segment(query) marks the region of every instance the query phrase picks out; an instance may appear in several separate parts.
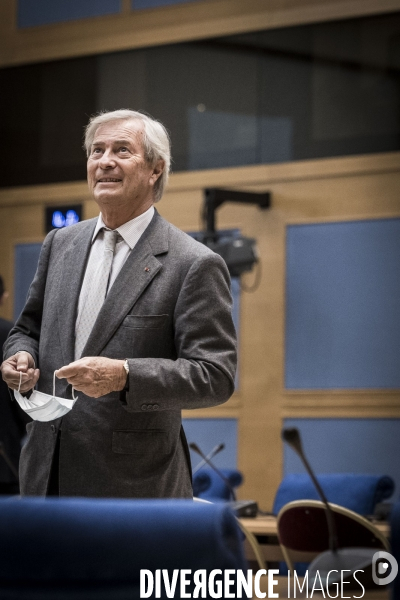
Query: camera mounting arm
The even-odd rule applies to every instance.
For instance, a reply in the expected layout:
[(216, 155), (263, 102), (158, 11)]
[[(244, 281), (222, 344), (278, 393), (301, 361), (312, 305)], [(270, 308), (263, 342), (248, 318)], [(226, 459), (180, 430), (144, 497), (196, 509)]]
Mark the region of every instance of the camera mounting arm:
[(220, 188), (206, 188), (204, 191), (203, 218), (205, 228), (205, 232), (211, 238), (215, 238), (215, 210), (225, 202), (232, 202), (258, 205), (262, 209), (268, 209), (271, 205), (271, 192), (266, 192), (260, 193), (243, 191), (231, 190)]

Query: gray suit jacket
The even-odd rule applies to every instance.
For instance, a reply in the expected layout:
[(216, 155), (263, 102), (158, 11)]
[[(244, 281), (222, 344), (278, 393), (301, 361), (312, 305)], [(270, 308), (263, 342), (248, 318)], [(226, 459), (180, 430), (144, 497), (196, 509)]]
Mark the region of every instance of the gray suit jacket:
[[(61, 427), (60, 474), (60, 495), (103, 497), (192, 497), (189, 455), (181, 424), (181, 410), (207, 407), (225, 402), (233, 394), (236, 363), (236, 340), (231, 314), (230, 280), (226, 265), (220, 257), (156, 214), (122, 268), (105, 301), (81, 356), (101, 356), (130, 360), (129, 392), (115, 392), (96, 400), (81, 393), (72, 411), (63, 418), (49, 423), (34, 422), (27, 425), (28, 439), (22, 451), (20, 466), (21, 492), (25, 495), (46, 495), (57, 432)], [(44, 242), (36, 275), (30, 289), (26, 305), (5, 346), (5, 359), (21, 349), (31, 353), (41, 371), (37, 389), (51, 394), (53, 371), (74, 360), (74, 334), (78, 300), (96, 219), (92, 219), (64, 229), (51, 231)], [(57, 380), (56, 391), (57, 396), (71, 397), (71, 388), (65, 380)]]

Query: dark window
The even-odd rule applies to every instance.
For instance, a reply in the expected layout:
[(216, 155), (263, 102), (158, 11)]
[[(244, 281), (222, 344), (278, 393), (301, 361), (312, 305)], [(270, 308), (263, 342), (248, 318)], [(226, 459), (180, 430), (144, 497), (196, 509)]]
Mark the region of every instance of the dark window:
[(96, 109), (96, 57), (76, 59), (0, 70), (0, 140), (0, 158), (2, 166), (1, 187), (25, 185), (86, 179), (85, 157), (82, 148), (83, 128), (89, 116)]
[(0, 70), (0, 108), (1, 158), (3, 169), (2, 186), (85, 179), (85, 156), (81, 149), (83, 129), (90, 115), (97, 111), (130, 108), (145, 110), (163, 122), (171, 132), (173, 148), (173, 170), (178, 171), (400, 150), (400, 78), (400, 13), (257, 32), (207, 40), (135, 50)]

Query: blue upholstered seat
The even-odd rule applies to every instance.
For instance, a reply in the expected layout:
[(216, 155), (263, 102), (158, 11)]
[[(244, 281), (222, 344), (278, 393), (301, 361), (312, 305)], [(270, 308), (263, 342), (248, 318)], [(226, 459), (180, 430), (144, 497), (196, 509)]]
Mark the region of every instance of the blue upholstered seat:
[[(224, 500), (230, 500), (231, 498), (230, 490), (221, 477), (214, 471), (210, 468), (205, 468), (199, 470), (193, 477), (193, 484), (194, 496), (209, 500), (213, 500), (217, 499)], [(239, 487), (243, 481), (243, 476), (238, 470), (232, 469), (220, 469), (221, 473), (229, 482), (233, 489), (234, 488)]]
[[(381, 476), (358, 474), (346, 474), (337, 473), (317, 475), (318, 480), (329, 502), (342, 506), (362, 515), (372, 515), (376, 504), (388, 498), (393, 494), (395, 486), (393, 479), (388, 476)], [(317, 492), (308, 474), (290, 474), (285, 476), (279, 487), (274, 500), (273, 513), (277, 514), (284, 505), (294, 500), (307, 499), (320, 500)]]
[[(172, 569), (246, 569), (241, 535), (231, 510), (224, 504), (206, 504), (175, 500), (150, 500), (146, 501), (73, 499), (27, 499), (6, 499), (0, 501), (0, 597), (4, 600), (93, 600), (132, 600), (139, 597), (139, 584), (140, 570)], [(179, 585), (175, 597), (179, 597)]]

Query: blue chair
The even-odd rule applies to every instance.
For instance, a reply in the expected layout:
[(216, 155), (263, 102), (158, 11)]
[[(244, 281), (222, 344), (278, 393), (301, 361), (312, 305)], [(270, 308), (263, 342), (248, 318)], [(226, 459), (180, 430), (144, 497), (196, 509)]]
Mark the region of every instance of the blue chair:
[[(392, 477), (358, 474), (346, 474), (337, 473), (317, 475), (318, 480), (329, 502), (339, 505), (364, 516), (373, 514), (377, 503), (389, 498), (393, 494), (395, 487)], [(305, 474), (290, 474), (285, 476), (280, 485), (276, 494), (273, 507), (273, 512), (276, 516), (282, 507), (292, 501), (305, 499), (316, 500), (320, 499), (309, 475)]]
[[(171, 578), (173, 569), (207, 569), (247, 569), (242, 546), (242, 536), (232, 512), (225, 504), (211, 504), (180, 500), (141, 500), (49, 499), (28, 498), (20, 500), (8, 499), (0, 500), (0, 599), (6, 600), (132, 600), (139, 597), (141, 568), (154, 572), (158, 569), (168, 569)], [(180, 598), (179, 581), (174, 597)]]
[[(232, 500), (229, 488), (218, 474), (210, 468), (203, 468), (193, 475), (193, 486), (194, 496), (211, 501), (220, 500)], [(243, 476), (238, 470), (232, 469), (220, 469), (220, 471), (224, 477), (228, 480), (232, 488), (238, 488), (243, 482)]]

